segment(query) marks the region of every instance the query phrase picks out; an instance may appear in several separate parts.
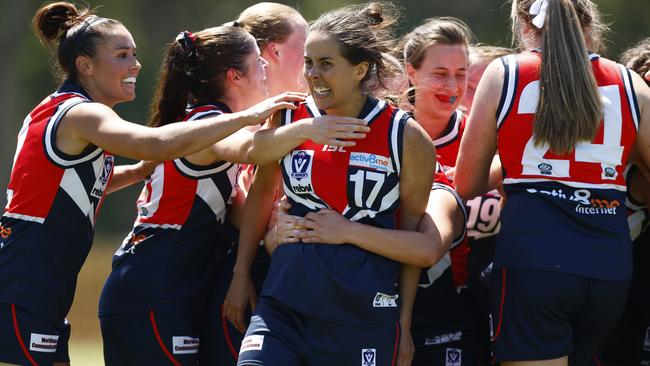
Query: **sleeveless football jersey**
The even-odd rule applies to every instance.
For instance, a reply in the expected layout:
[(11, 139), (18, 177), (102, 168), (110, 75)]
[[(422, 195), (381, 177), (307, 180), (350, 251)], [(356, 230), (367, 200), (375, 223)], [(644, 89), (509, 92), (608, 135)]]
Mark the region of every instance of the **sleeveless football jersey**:
[[(291, 204), (290, 214), (301, 216), (325, 208), (332, 208), (350, 220), (387, 229), (396, 229), (396, 212), (399, 207), (399, 183), (402, 155), (403, 131), (408, 115), (382, 101), (369, 97), (359, 117), (365, 119), (371, 129), (363, 140), (356, 140), (356, 146), (343, 148), (317, 144), (309, 140), (296, 148), (280, 161), (284, 190)], [(396, 283), (401, 265), (390, 259), (371, 253), (351, 244), (335, 245), (298, 243), (281, 245), (275, 250), (262, 294), (269, 296), (305, 314), (334, 322), (359, 325), (394, 323), (398, 318), (398, 305)], [(318, 110), (312, 98), (308, 98), (296, 111), (287, 110), (283, 116), (285, 125), (303, 118), (319, 116), (324, 113)]]
[(623, 172), (636, 137), (639, 114), (629, 70), (620, 65), (593, 54), (589, 56), (603, 105), (604, 116), (594, 141), (578, 143), (574, 151), (564, 155), (558, 155), (551, 152), (546, 144), (538, 146), (534, 143), (532, 129), (539, 98), (539, 74), (541, 55), (538, 51), (502, 57), (505, 70), (503, 91), (497, 114), (498, 148), (504, 171), (504, 188), (508, 195), (508, 201), (502, 213), (502, 227), (498, 238), (495, 265), (514, 268), (560, 271), (593, 278), (617, 280), (630, 278), (632, 265), (631, 244), (625, 209), (626, 184)]
[(92, 101), (79, 85), (67, 80), (57, 91), (46, 98), (26, 117), (17, 139), (17, 146), (7, 193), (8, 202), (0, 223), (0, 302), (13, 303), (57, 325), (62, 322), (72, 303), (78, 273), (91, 247), (95, 220), (113, 171), (114, 157), (100, 148), (91, 145), (79, 155), (71, 156), (60, 151), (56, 145), (56, 131), (65, 113), (76, 105)]
[(632, 174), (641, 174), (635, 165), (629, 164), (625, 172), (628, 185), (628, 192), (625, 203), (627, 210), (627, 218), (631, 239), (634, 242), (641, 234), (644, 231), (650, 226), (650, 218), (648, 215), (648, 203), (637, 202), (629, 193), (629, 185), (632, 180)]
[[(184, 315), (200, 316), (201, 305), (207, 297), (205, 293), (212, 270), (211, 265), (227, 208), (233, 195), (239, 166), (223, 160), (207, 166), (194, 165), (184, 158), (166, 161), (157, 166), (151, 176), (146, 179), (144, 187), (137, 203), (138, 213), (134, 227), (115, 254), (113, 260), (113, 269), (106, 282), (100, 300), (99, 316), (138, 311), (158, 310)], [(202, 118), (230, 112), (224, 104), (211, 104), (191, 108), (187, 113), (184, 123), (200, 123)], [(187, 318), (193, 322), (199, 320)]]

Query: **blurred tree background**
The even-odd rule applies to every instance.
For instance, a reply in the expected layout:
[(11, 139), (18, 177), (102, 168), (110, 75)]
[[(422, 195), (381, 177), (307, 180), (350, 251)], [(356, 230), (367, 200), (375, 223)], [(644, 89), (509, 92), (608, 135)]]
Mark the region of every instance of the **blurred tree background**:
[[(141, 123), (145, 121), (164, 47), (181, 30), (198, 30), (233, 20), (243, 9), (256, 2), (248, 0), (234, 1), (199, 0), (91, 0), (84, 2), (93, 7), (99, 7), (97, 14), (121, 20), (133, 35), (138, 47), (138, 58), (143, 67), (138, 78), (136, 101), (117, 106), (117, 111), (124, 119)], [(31, 29), (31, 18), (43, 2), (36, 0), (0, 0), (0, 40), (3, 53), (0, 70), (0, 110), (3, 116), (0, 125), (0, 186), (3, 191), (7, 186), (15, 148), (16, 137), (25, 116), (38, 102), (56, 88), (57, 82), (52, 75), (49, 56), (39, 44)], [(140, 190), (140, 184), (107, 197), (98, 221), (96, 245), (80, 277), (77, 300), (71, 312), (73, 327), (73, 344), (83, 338), (97, 343), (96, 305), (98, 292), (109, 269), (110, 255), (131, 227), (135, 214), (135, 200)], [(404, 33), (428, 18), (436, 16), (455, 16), (467, 22), (480, 42), (504, 46), (510, 46), (509, 2), (501, 0), (402, 0), (396, 2), (402, 9), (400, 32)], [(621, 52), (644, 37), (650, 36), (650, 0), (596, 0), (605, 21), (611, 25), (611, 31), (605, 35), (608, 41), (605, 56), (616, 60)], [(315, 0), (281, 1), (296, 8), (309, 20), (317, 18), (319, 14), (351, 2), (338, 0), (321, 1)], [(76, 362), (80, 364), (95, 364), (101, 353), (100, 348), (90, 347), (88, 361)], [(3, 194), (0, 203), (3, 208), (6, 202)], [(80, 347), (72, 353), (84, 350)]]

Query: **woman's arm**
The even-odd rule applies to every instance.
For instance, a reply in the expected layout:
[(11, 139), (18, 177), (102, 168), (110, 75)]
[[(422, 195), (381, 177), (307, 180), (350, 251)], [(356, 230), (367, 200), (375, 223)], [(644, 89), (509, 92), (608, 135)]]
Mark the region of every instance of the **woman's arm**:
[(245, 203), (242, 218), (236, 263), (233, 270), (233, 277), (224, 302), (224, 314), (239, 331), (243, 332), (246, 328), (246, 323), (244, 317), (246, 306), (250, 304), (252, 311), (256, 304), (256, 298), (255, 289), (251, 277), (251, 269), (260, 241), (264, 237), (269, 217), (279, 184), (280, 174), (280, 167), (276, 164), (258, 167), (254, 180)]
[(173, 123), (157, 128), (150, 128), (122, 120), (112, 109), (100, 103), (82, 103), (74, 107), (65, 115), (57, 132), (57, 147), (64, 152), (73, 155), (81, 153), (90, 143), (118, 155), (143, 160), (169, 160), (199, 151), (230, 135), (245, 126), (257, 124), (261, 122), (275, 111), (287, 108), (296, 108), (292, 102), (303, 100), (302, 94), (285, 94), (268, 99), (246, 110), (205, 119), (200, 123)]
[(107, 187), (106, 193), (109, 194), (127, 187), (143, 180), (152, 173), (154, 169), (160, 162), (154, 161), (142, 161), (131, 165), (122, 165), (114, 167), (113, 175)]
[(489, 175), (491, 164), (496, 152), (497, 142), (497, 128), (496, 113), (501, 93), (494, 93), (502, 90), (503, 76), (504, 71), (501, 61), (497, 59), (489, 65), (479, 83), (469, 119), (462, 139), (457, 161), (454, 183), (460, 196), (465, 199), (470, 199), (488, 191)]

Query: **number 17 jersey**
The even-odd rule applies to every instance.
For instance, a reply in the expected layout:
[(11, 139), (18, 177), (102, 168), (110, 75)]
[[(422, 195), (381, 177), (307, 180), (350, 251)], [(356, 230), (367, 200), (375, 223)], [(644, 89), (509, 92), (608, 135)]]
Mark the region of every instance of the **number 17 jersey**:
[[(370, 130), (364, 139), (356, 140), (356, 146), (341, 148), (307, 141), (285, 156), (280, 162), (285, 193), (291, 204), (290, 214), (300, 216), (326, 208), (334, 210), (350, 220), (387, 229), (396, 228), (400, 189), (399, 180), (401, 166), (403, 130), (409, 115), (382, 101), (369, 97), (359, 117), (367, 120)], [(397, 262), (364, 250), (351, 244), (338, 245), (297, 243), (281, 245), (274, 253), (263, 293), (305, 314), (339, 323), (362, 325), (392, 323), (398, 319), (397, 291), (395, 287), (400, 267)], [(321, 115), (313, 100), (309, 98), (297, 110), (285, 112), (285, 123)]]

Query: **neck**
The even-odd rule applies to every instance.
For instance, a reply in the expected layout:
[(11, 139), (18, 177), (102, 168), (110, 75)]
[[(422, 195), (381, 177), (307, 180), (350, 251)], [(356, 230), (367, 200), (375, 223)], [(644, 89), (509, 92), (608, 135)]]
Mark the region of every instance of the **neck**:
[(111, 101), (104, 97), (100, 91), (90, 79), (84, 79), (80, 78), (77, 82), (84, 90), (88, 95), (92, 101), (100, 103), (105, 105), (112, 108), (118, 103)]
[(359, 92), (357, 93), (352, 93), (349, 97), (344, 104), (338, 107), (331, 108), (325, 111), (329, 115), (341, 116), (348, 117), (358, 117), (362, 111), (368, 97), (368, 95), (364, 92)]
[(233, 112), (238, 112), (248, 108), (249, 105), (245, 102), (243, 97), (238, 96), (236, 93), (228, 92), (224, 96), (218, 99), (218, 101), (223, 103), (227, 105), (229, 109)]
[(420, 112), (416, 109), (414, 116), (419, 125), (424, 129), (432, 140), (435, 140), (441, 137), (441, 135), (447, 127), (451, 115), (441, 116), (437, 116)]

